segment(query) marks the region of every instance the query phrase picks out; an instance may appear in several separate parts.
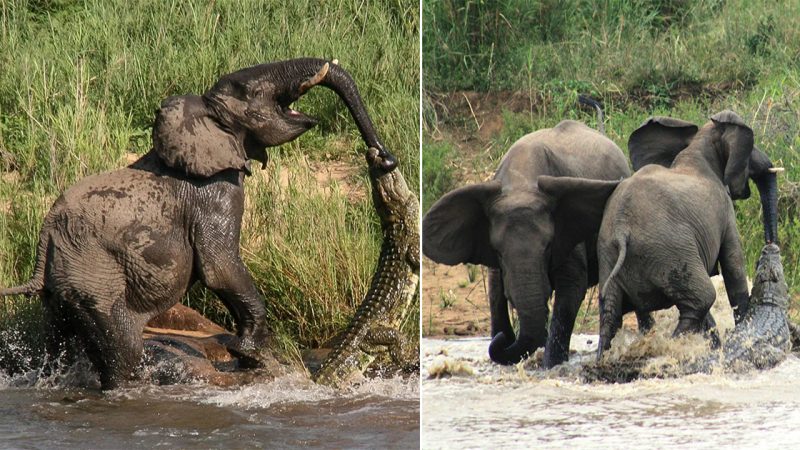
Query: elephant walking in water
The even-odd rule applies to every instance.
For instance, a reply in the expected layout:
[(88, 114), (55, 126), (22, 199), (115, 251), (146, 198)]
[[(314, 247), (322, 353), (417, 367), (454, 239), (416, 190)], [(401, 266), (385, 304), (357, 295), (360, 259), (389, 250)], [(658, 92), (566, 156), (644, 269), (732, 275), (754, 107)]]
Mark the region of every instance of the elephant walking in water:
[[(587, 227), (592, 221), (579, 220), (574, 195), (569, 192), (555, 193), (537, 183), (541, 176), (565, 176), (604, 180), (618, 180), (631, 174), (623, 152), (603, 134), (576, 121), (566, 120), (553, 127), (526, 135), (513, 144), (504, 157), (492, 180), (460, 188), (448, 193), (433, 205), (423, 219), (423, 253), (435, 262), (453, 265), (464, 263), (480, 264), (489, 267), (489, 293), (492, 341), (489, 350), (491, 360), (503, 364), (513, 364), (545, 345), (544, 365), (548, 368), (568, 360), (569, 343), (577, 313), (588, 287), (597, 283), (596, 238), (601, 210), (592, 229)], [(616, 186), (616, 182), (608, 181), (585, 195), (605, 199)], [(507, 300), (511, 302), (519, 315), (520, 329), (516, 338), (510, 322)], [(548, 300), (554, 290), (555, 298), (549, 333), (547, 327), (549, 315)], [(649, 327), (649, 317), (641, 316), (640, 326)]]
[(196, 281), (202, 282), (222, 300), (236, 321), (239, 352), (261, 363), (264, 356), (258, 351), (269, 339), (264, 302), (238, 252), (244, 201), (244, 179), (250, 171), (250, 158), (266, 163), (266, 147), (279, 145), (293, 140), (316, 124), (315, 120), (289, 106), (316, 84), (333, 89), (348, 107), (367, 145), (380, 151), (383, 170), (392, 171), (397, 161), (385, 150), (374, 129), (355, 84), (347, 72), (329, 61), (306, 58), (258, 65), (225, 75), (202, 96), (189, 95), (167, 98), (158, 110), (153, 130), (153, 149), (127, 168), (85, 178), (63, 193), (51, 208), (42, 227), (33, 277), (26, 285), (0, 290), (0, 295), (22, 294), (41, 296), (48, 316), (47, 353), (57, 356), (73, 336), (79, 338), (95, 368), (99, 371), (102, 389), (112, 389), (131, 376), (142, 357), (142, 330), (148, 320), (176, 304)]
[(749, 297), (742, 250), (732, 200), (749, 198), (748, 178), (755, 182), (761, 195), (766, 242), (776, 242), (777, 202), (776, 174), (768, 157), (754, 146), (753, 132), (738, 115), (728, 110), (714, 115), (702, 128), (678, 119), (659, 117), (650, 119), (630, 136), (629, 149), (636, 173), (620, 183), (607, 200), (588, 197), (597, 190), (591, 186), (591, 181), (566, 178), (539, 180), (557, 190), (586, 192), (579, 199), (582, 209), (596, 213), (584, 215), (584, 220), (591, 220), (604, 210), (598, 241), (599, 278), (601, 310), (599, 356), (608, 348), (621, 323), (625, 305), (631, 305), (636, 311), (645, 312), (677, 306), (680, 316), (675, 334), (714, 329), (714, 321), (709, 312), (717, 294), (708, 276), (720, 268), (737, 324), (746, 315)]

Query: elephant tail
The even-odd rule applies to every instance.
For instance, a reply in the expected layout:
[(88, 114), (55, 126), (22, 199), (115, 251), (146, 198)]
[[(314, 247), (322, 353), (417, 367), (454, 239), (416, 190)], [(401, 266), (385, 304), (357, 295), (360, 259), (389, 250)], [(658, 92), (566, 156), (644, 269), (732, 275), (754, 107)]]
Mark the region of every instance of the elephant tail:
[(13, 295), (24, 295), (28, 297), (39, 295), (42, 291), (44, 287), (44, 279), (46, 260), (50, 246), (50, 236), (45, 225), (40, 235), (40, 240), (37, 249), (36, 261), (33, 274), (28, 282), (17, 286), (0, 289), (0, 298)]
[(593, 99), (587, 96), (580, 94), (578, 97), (578, 103), (586, 105), (592, 107), (597, 111), (597, 117), (598, 129), (601, 133), (605, 134), (604, 121), (604, 114), (600, 103)]
[(616, 238), (616, 240), (618, 251), (618, 255), (616, 263), (602, 287), (601, 291), (601, 295), (605, 294), (610, 284), (621, 269), (622, 266), (626, 257), (628, 238), (627, 233), (619, 233)]
[(35, 280), (32, 279), (27, 283), (18, 286), (2, 289), (0, 289), (0, 297), (15, 295), (19, 295), (32, 296), (37, 295), (41, 292), (42, 286), (36, 286)]

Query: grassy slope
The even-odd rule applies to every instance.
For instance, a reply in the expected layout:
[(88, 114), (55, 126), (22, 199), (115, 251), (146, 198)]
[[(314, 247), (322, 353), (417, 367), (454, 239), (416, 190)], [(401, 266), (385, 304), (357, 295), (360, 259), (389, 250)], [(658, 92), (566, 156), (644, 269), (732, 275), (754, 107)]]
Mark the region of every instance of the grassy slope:
[[(183, 1), (146, 2), (141, 1), (1, 0), (0, 5), (0, 177), (0, 286), (23, 282), (31, 273), (36, 239), (42, 218), (56, 196), (73, 182), (89, 174), (125, 166), (126, 153), (144, 154), (149, 148), (153, 113), (166, 96), (204, 92), (220, 75), (261, 62), (304, 56), (336, 58), (354, 77), (384, 142), (399, 158), (408, 183), (416, 190), (418, 175), (418, 6), (412, 2), (393, 0), (369, 3), (342, 0), (323, 3), (303, 0), (293, 2)], [(366, 195), (351, 202), (343, 189), (319, 190), (310, 167), (316, 161), (339, 160), (359, 169), (350, 183), (365, 195), (369, 188), (362, 158), (363, 144), (345, 107), (332, 92), (319, 87), (299, 101), (296, 107), (320, 119), (319, 126), (294, 142), (269, 151), (272, 158), (264, 176), (252, 177), (248, 184), (248, 205), (242, 243), (243, 255), (265, 297), (271, 318), (286, 349), (316, 345), (331, 338), (345, 323), (366, 290), (380, 248), (379, 225)], [(16, 299), (5, 302), (0, 315), (18, 330), (39, 319), (38, 303)], [(185, 301), (221, 321), (231, 321), (212, 294), (196, 288)], [(417, 334), (415, 317), (409, 321), (408, 333)]]
[[(737, 111), (754, 129), (756, 144), (787, 172), (780, 176), (780, 234), (787, 280), (792, 287), (800, 284), (800, 224), (798, 220), (800, 169), (800, 31), (793, 22), (800, 12), (800, 2), (661, 0), (591, 2), (587, 0), (507, 1), (501, 5), (465, 0), (432, 0), (423, 5), (423, 57), (426, 97), (423, 167), (424, 205), (429, 206), (437, 197), (462, 182), (452, 181), (459, 172), (491, 172), (512, 141), (533, 130), (552, 126), (567, 117), (595, 124), (594, 113), (576, 107), (576, 93), (589, 93), (605, 103), (607, 133), (626, 153), (629, 134), (649, 115), (668, 115), (703, 124), (709, 115), (726, 108)], [(481, 149), (471, 161), (453, 163), (449, 156), (477, 134), (477, 125), (469, 113), (460, 115), (443, 107), (442, 93), (462, 91), (483, 91), (500, 98), (508, 98), (511, 90), (526, 97), (526, 106), (502, 111), (502, 129), (486, 142), (477, 142)], [(759, 200), (756, 196), (737, 204), (737, 220), (748, 260), (747, 266), (752, 268), (763, 241)], [(792, 304), (793, 315), (800, 315), (800, 298)], [(449, 174), (439, 167), (433, 174), (427, 169), (436, 165), (451, 169)]]

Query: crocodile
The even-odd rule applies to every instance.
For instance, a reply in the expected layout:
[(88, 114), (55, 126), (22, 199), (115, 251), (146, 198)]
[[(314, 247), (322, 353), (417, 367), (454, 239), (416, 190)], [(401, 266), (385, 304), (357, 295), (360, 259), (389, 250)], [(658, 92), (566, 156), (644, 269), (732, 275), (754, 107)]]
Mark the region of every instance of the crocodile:
[(341, 387), (349, 384), (367, 370), (384, 348), (388, 348), (388, 355), (394, 364), (409, 372), (419, 369), (418, 353), (409, 348), (399, 328), (418, 302), (419, 271), (420, 265), (419, 220), (419, 201), (409, 188), (399, 170), (387, 171), (381, 165), (381, 157), (378, 150), (371, 148), (366, 153), (374, 207), (380, 220), (383, 239), (379, 259), (368, 290), (345, 331), (312, 377), (317, 383), (334, 387)]
[(732, 373), (744, 373), (755, 369), (762, 370), (774, 367), (783, 361), (792, 349), (793, 334), (787, 316), (789, 300), (788, 286), (785, 281), (779, 248), (776, 244), (770, 243), (763, 247), (758, 263), (750, 300), (750, 308), (743, 319), (727, 336), (721, 348), (699, 358), (681, 364), (677, 367), (662, 372), (642, 371), (649, 358), (640, 357), (610, 361), (603, 361), (585, 366), (581, 376), (587, 381), (627, 382), (639, 378), (680, 376), (695, 373), (709, 373), (719, 370)]

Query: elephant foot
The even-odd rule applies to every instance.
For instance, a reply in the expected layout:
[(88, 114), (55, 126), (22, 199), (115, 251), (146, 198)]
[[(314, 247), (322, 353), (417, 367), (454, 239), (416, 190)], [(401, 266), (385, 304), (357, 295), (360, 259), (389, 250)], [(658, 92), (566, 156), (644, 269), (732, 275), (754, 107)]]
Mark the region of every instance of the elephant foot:
[(568, 361), (569, 357), (569, 352), (568, 348), (560, 348), (552, 350), (548, 347), (545, 350), (542, 364), (543, 368), (547, 369), (551, 369), (554, 367), (564, 363)]
[(244, 339), (233, 338), (231, 343), (226, 343), (228, 350), (237, 360), (237, 367), (241, 369), (264, 369), (267, 371), (277, 373), (281, 371), (283, 367), (266, 345), (258, 348), (252, 345), (252, 341), (248, 342)]

